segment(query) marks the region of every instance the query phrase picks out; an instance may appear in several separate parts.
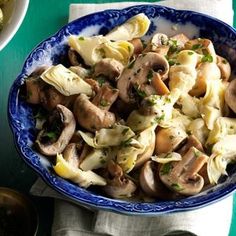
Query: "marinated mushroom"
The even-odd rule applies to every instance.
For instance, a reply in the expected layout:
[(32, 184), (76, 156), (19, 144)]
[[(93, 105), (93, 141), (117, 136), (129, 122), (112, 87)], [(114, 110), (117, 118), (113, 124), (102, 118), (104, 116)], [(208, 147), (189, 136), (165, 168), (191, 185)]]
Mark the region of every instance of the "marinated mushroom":
[(63, 152), (63, 156), (66, 161), (71, 165), (77, 168), (79, 167), (79, 157), (76, 143), (69, 143), (66, 147)]
[(197, 149), (192, 146), (184, 156), (183, 156), (181, 161), (174, 162), (170, 162), (168, 168), (164, 169), (165, 165), (160, 168), (159, 176), (163, 183), (171, 190), (187, 196), (194, 195), (200, 192), (204, 185), (204, 180), (202, 176), (198, 174), (200, 170), (207, 161), (209, 157)]
[(226, 81), (228, 81), (231, 74), (231, 67), (228, 61), (224, 58), (218, 55), (217, 56), (217, 66), (219, 67), (221, 74), (221, 78)]
[(235, 114), (236, 112), (236, 79), (235, 79), (231, 81), (227, 87), (225, 93), (225, 101), (230, 108)]
[(95, 64), (94, 69), (94, 74), (95, 76), (102, 75), (106, 76), (106, 77), (112, 81), (116, 81), (118, 77), (119, 77), (122, 72), (124, 68), (123, 64), (120, 62), (112, 58), (105, 58), (99, 61), (99, 62)]
[(76, 99), (74, 103), (74, 113), (77, 120), (80, 125), (84, 128), (90, 131), (94, 131), (99, 130), (102, 128), (108, 128), (110, 127), (115, 123), (116, 119), (114, 114), (106, 110), (103, 110), (94, 105), (85, 94), (80, 94)]
[(136, 186), (133, 181), (124, 176), (122, 168), (117, 164), (113, 161), (110, 161), (108, 164), (107, 169), (109, 177), (108, 177), (107, 181), (107, 185), (103, 188), (106, 193), (110, 196), (114, 198), (128, 198), (132, 196), (136, 189)]
[(142, 53), (143, 49), (143, 45), (142, 41), (138, 38), (135, 38), (129, 41), (133, 46), (134, 48), (134, 56), (137, 56)]
[(119, 92), (119, 90), (111, 87), (107, 85), (103, 85), (94, 98), (93, 97), (92, 103), (98, 107), (103, 110), (109, 110), (112, 105), (116, 100), (118, 96)]
[(200, 151), (202, 152), (204, 151), (203, 147), (201, 143), (194, 135), (190, 135), (187, 139), (186, 145), (185, 143), (178, 151), (178, 153), (182, 156), (192, 147), (194, 147)]
[(177, 45), (181, 48), (183, 48), (185, 44), (189, 41), (189, 39), (185, 34), (181, 33), (176, 35), (175, 35), (170, 38), (170, 40), (173, 40), (171, 41), (175, 40), (177, 41)]
[[(57, 126), (58, 127), (54, 127), (58, 130), (53, 130), (50, 132), (46, 130), (43, 130), (39, 132), (36, 142), (40, 152), (48, 156), (54, 156), (58, 153), (64, 152), (63, 151), (69, 143), (75, 131), (76, 126), (76, 122), (73, 113), (63, 105), (57, 105), (56, 108), (57, 113), (56, 111), (57, 119), (59, 115), (60, 120), (58, 126), (56, 121), (53, 117), (53, 124)], [(56, 136), (59, 128), (61, 131), (58, 138), (57, 136), (55, 142), (51, 142), (51, 136)]]
[(156, 33), (152, 38), (145, 49), (144, 52), (150, 52), (150, 51), (158, 53), (165, 56), (165, 54), (166, 56), (170, 47), (168, 44), (169, 39), (168, 36), (162, 33)]
[(193, 50), (197, 52), (206, 56), (205, 58), (208, 62), (209, 61), (216, 63), (217, 59), (216, 58), (216, 53), (214, 47), (214, 46), (211, 40), (202, 38), (197, 38), (199, 39), (194, 39), (190, 40), (185, 43), (185, 49), (188, 49)]
[(71, 64), (71, 65), (75, 66), (79, 66), (81, 64), (78, 59), (79, 55), (76, 51), (70, 48), (68, 51), (68, 57)]
[(119, 95), (122, 100), (127, 103), (135, 103), (135, 98), (133, 92), (134, 88), (141, 96), (140, 86), (149, 82), (153, 78), (153, 74), (156, 73), (160, 74), (162, 80), (166, 79), (168, 74), (169, 68), (169, 64), (165, 57), (157, 53), (149, 52), (145, 54), (140, 54), (135, 61), (131, 62), (131, 63), (128, 67), (124, 69), (123, 73), (121, 74), (117, 83), (117, 87), (120, 91)]
[(142, 167), (139, 179), (140, 185), (142, 189), (148, 196), (153, 197), (157, 197), (164, 200), (171, 200), (178, 199), (180, 196), (176, 193), (172, 191), (171, 191), (164, 185), (160, 179), (158, 172), (158, 167), (155, 163), (151, 161), (147, 161)]
[(180, 128), (176, 127), (171, 127), (169, 128), (164, 128), (158, 131), (156, 135), (156, 141), (155, 152), (156, 154), (167, 153), (171, 152), (177, 149), (181, 143), (185, 140), (186, 140), (187, 136), (186, 132)]

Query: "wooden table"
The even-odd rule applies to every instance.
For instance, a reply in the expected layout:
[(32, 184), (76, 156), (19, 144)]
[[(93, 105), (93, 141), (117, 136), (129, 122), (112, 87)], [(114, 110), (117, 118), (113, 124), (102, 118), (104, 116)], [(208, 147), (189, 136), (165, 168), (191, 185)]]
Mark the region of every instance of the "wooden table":
[[(93, 0), (83, 0), (79, 1), (71, 0), (65, 0), (61, 1), (55, 0), (43, 0), (39, 1), (35, 0), (31, 0), (28, 11), (23, 23), (15, 36), (4, 50), (0, 52), (0, 109), (1, 113), (0, 128), (0, 186), (11, 187), (27, 194), (31, 186), (37, 177), (35, 173), (21, 160), (14, 146), (11, 132), (8, 125), (7, 114), (7, 108), (8, 92), (13, 81), (21, 70), (24, 60), (29, 52), (42, 40), (48, 37), (57, 31), (62, 26), (66, 24), (68, 20), (68, 11), (70, 3), (81, 2), (97, 2)], [(53, 203), (52, 199), (33, 198), (38, 208), (40, 220), (38, 235), (50, 235), (50, 229), (53, 217)], [(236, 221), (236, 194), (234, 197), (234, 211), (231, 228), (230, 236), (236, 235), (236, 225), (232, 223)], [(236, 12), (236, 0), (234, 0), (234, 8)], [(236, 26), (236, 21), (234, 18), (234, 26)]]

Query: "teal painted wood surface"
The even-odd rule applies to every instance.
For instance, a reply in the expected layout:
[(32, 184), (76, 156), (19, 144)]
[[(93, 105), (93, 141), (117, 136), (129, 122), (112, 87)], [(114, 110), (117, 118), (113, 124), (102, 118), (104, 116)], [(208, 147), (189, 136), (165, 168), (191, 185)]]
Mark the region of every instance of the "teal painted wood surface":
[[(8, 125), (7, 116), (7, 104), (8, 94), (11, 84), (20, 71), (25, 58), (30, 51), (42, 40), (48, 37), (57, 31), (62, 26), (66, 24), (68, 20), (68, 12), (70, 3), (82, 2), (91, 3), (95, 2), (100, 3), (106, 1), (86, 0), (77, 1), (75, 0), (43, 0), (39, 1), (35, 0), (31, 0), (27, 14), (20, 28), (15, 36), (3, 51), (0, 52), (0, 118), (0, 186), (4, 186), (16, 189), (25, 193), (28, 193), (30, 187), (37, 177), (35, 173), (29, 168), (24, 163), (19, 156), (14, 146), (10, 129)], [(49, 199), (43, 199), (33, 198), (33, 199), (37, 205), (40, 217), (40, 223), (38, 235), (50, 235), (50, 230), (52, 219), (53, 202)], [(236, 235), (236, 194), (234, 200), (234, 209), (231, 227), (230, 236)], [(236, 11), (236, 0), (234, 0), (234, 8)], [(118, 0), (111, 0), (105, 2), (115, 2)], [(234, 17), (234, 26), (236, 26), (236, 21)]]

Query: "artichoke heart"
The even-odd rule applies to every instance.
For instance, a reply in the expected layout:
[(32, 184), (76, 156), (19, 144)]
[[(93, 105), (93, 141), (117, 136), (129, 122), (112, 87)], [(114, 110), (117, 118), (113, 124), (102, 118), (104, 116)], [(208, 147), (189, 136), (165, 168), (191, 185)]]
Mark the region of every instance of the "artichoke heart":
[(149, 28), (151, 22), (150, 21), (146, 15), (142, 13), (141, 13), (134, 16), (121, 25), (115, 28), (106, 35), (106, 39), (107, 38), (110, 40), (115, 40), (113, 41), (122, 40), (131, 40), (135, 38), (139, 38), (145, 35)]
[(216, 185), (221, 175), (227, 175), (226, 168), (229, 163), (232, 163), (236, 161), (236, 144), (235, 146), (236, 140), (236, 135), (227, 135), (219, 141), (213, 146), (212, 150), (212, 154), (209, 159), (207, 167), (208, 176), (211, 183)]
[(143, 131), (137, 135), (133, 138), (137, 142), (131, 142), (127, 143), (121, 147), (117, 154), (117, 162), (126, 173), (130, 172), (134, 167), (138, 159), (147, 152), (149, 151), (149, 147), (154, 143), (155, 143), (155, 127), (152, 126)]
[(231, 135), (236, 134), (236, 120), (235, 118), (223, 117), (219, 117), (214, 124), (213, 129), (211, 130), (207, 140), (207, 144), (213, 144), (217, 142), (221, 139), (227, 135)]
[(93, 147), (96, 148), (104, 148), (114, 146), (118, 146), (122, 143), (128, 140), (134, 136), (135, 136), (135, 133), (127, 126), (116, 124), (115, 124), (113, 128), (104, 128), (97, 131), (96, 132), (95, 136), (94, 136), (89, 133), (85, 133), (81, 131), (79, 131), (80, 134), (83, 139), (88, 145)]
[(85, 171), (101, 168), (105, 166), (108, 160), (108, 151), (101, 149), (94, 149), (85, 157), (80, 165), (80, 168)]
[(102, 177), (98, 175), (92, 171), (84, 171), (80, 169), (76, 168), (72, 166), (64, 159), (62, 154), (57, 154), (56, 166), (53, 166), (54, 170), (60, 177), (71, 180), (72, 182), (76, 183), (82, 187), (88, 188), (90, 185), (99, 185), (103, 186), (106, 185), (106, 180)]
[(62, 94), (66, 96), (68, 96), (83, 93), (89, 96), (91, 96), (93, 91), (92, 90), (91, 86), (82, 79), (76, 74), (59, 63), (58, 65), (49, 67), (41, 76), (42, 80), (51, 85)]
[(132, 44), (126, 41), (124, 41), (112, 42), (105, 37), (100, 35), (99, 36), (85, 37), (77, 36), (73, 35), (68, 38), (68, 43), (70, 47), (71, 47), (80, 54), (86, 64), (92, 66), (98, 62), (103, 58), (111, 58), (115, 59), (119, 61), (123, 64), (127, 65), (131, 56), (132, 56), (134, 48)]

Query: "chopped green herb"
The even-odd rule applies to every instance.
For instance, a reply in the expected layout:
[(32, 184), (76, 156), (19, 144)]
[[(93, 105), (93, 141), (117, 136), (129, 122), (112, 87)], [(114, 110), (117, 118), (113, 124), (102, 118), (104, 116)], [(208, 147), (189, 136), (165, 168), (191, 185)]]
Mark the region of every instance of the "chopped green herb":
[(160, 121), (164, 120), (165, 115), (163, 114), (159, 117), (155, 117), (154, 119), (156, 123), (160, 123)]
[(188, 55), (193, 55), (195, 53), (191, 52), (188, 52)]
[(145, 91), (140, 90), (138, 87), (139, 86), (134, 86), (135, 89), (138, 95), (143, 98), (147, 96), (145, 92)]
[(151, 82), (153, 78), (153, 71), (151, 68), (148, 72), (147, 77), (148, 82)]
[(168, 44), (170, 45), (169, 51), (168, 54), (169, 52), (172, 53), (179, 51), (178, 50), (178, 44), (177, 40), (169, 40)]
[(103, 87), (101, 86), (105, 83), (105, 79), (101, 77), (97, 77), (99, 78), (96, 78), (97, 82), (98, 82), (100, 87)]
[(223, 64), (227, 64), (228, 63), (224, 58), (222, 61)]
[(125, 128), (122, 132), (122, 135), (125, 135), (129, 130), (129, 128)]
[(147, 105), (152, 106), (154, 106), (156, 104), (156, 100), (152, 98), (148, 98), (150, 99), (147, 99)]
[(43, 135), (44, 137), (48, 137), (50, 139), (56, 139), (57, 137), (57, 133), (52, 131), (50, 132), (48, 132)]
[(100, 101), (100, 105), (104, 107), (106, 107), (110, 105), (110, 104), (107, 100), (103, 99)]
[(132, 62), (131, 60), (131, 62), (128, 66), (127, 68), (130, 69), (132, 69), (134, 65), (135, 61), (134, 59)]
[(196, 44), (192, 46), (192, 50), (196, 50), (202, 48), (204, 46), (201, 44)]
[(141, 40), (143, 47), (144, 48), (148, 47), (147, 46), (146, 42), (143, 40)]
[(106, 162), (106, 160), (102, 159), (100, 159), (100, 163), (103, 164), (107, 163)]
[(182, 191), (183, 189), (179, 184), (175, 183), (174, 183), (170, 185), (172, 186), (171, 187), (175, 189), (177, 191)]
[(169, 65), (172, 66), (175, 64), (175, 60), (171, 59), (169, 60), (168, 61)]
[(213, 62), (213, 57), (209, 54), (207, 54), (203, 56), (201, 60), (201, 62), (211, 62), (209, 63)]
[(166, 97), (165, 100), (165, 102), (170, 103), (171, 103), (171, 101), (170, 97)]
[(201, 156), (201, 152), (197, 150), (194, 150), (194, 156), (197, 158)]
[(171, 134), (169, 137), (170, 140), (173, 140), (174, 138), (173, 134), (172, 136)]
[(128, 46), (128, 51), (131, 52), (131, 48), (132, 47)]
[(160, 171), (161, 176), (162, 175), (166, 175), (167, 174), (168, 175), (172, 169), (173, 167), (171, 163), (169, 162), (167, 163), (165, 163), (162, 167)]
[(82, 37), (82, 36), (78, 38), (80, 41), (84, 41), (85, 40), (84, 37)]
[(126, 140), (121, 142), (121, 146), (126, 147), (130, 146), (132, 141), (132, 138), (130, 138)]

